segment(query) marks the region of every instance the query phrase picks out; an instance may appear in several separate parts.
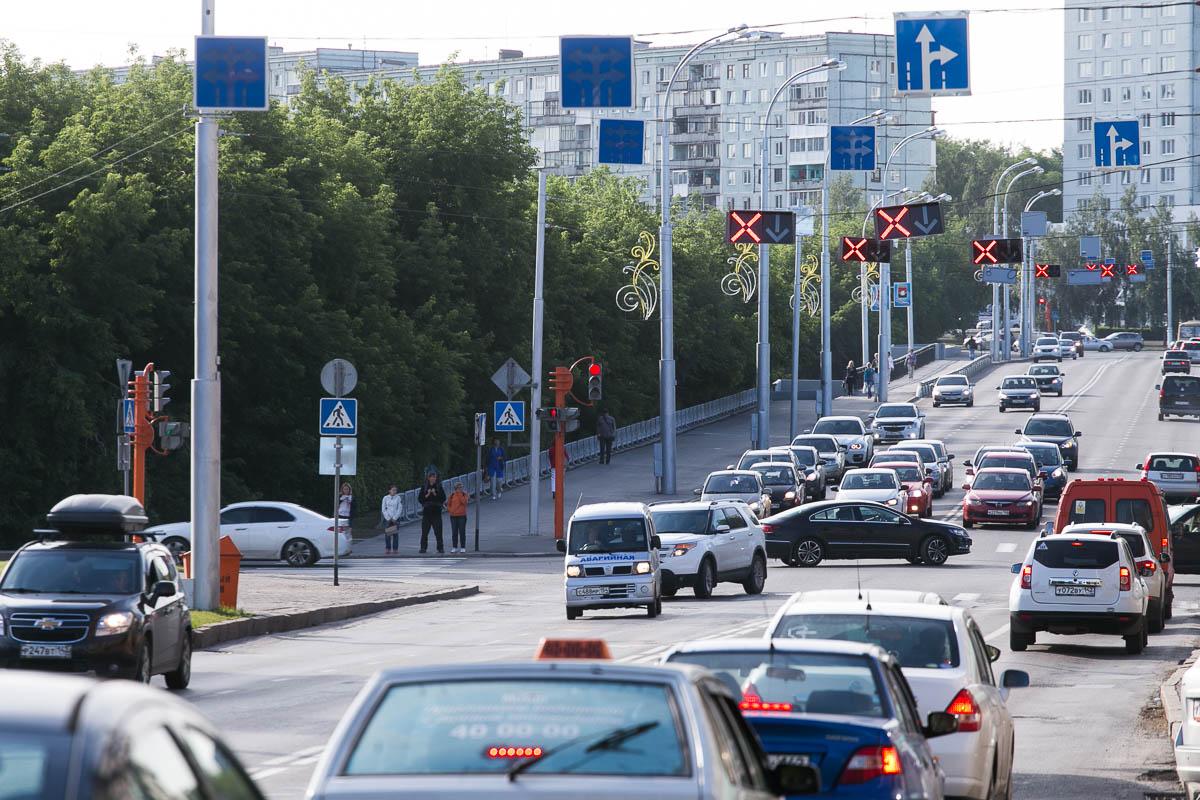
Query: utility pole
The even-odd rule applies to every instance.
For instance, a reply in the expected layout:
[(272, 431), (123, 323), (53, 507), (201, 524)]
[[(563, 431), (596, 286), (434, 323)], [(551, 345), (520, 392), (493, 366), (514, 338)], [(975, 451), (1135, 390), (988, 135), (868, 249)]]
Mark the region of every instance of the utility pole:
[[(546, 198), (546, 173), (539, 169), (538, 182), (537, 215), (532, 335), (532, 347), (531, 412), (541, 407), (541, 382), (543, 378), (543, 353), (544, 273)], [(535, 423), (530, 428), (530, 481), (529, 520), (528, 535), (533, 536), (539, 533), (540, 444), (540, 423)]]
[(1165, 340), (1169, 346), (1174, 336), (1173, 313), (1172, 274), (1173, 244), (1173, 233), (1168, 232), (1167, 255), (1165, 268), (1166, 276), (1166, 323)]
[[(789, 444), (797, 434), (798, 412), (798, 373), (799, 367), (801, 284), (802, 248), (802, 238), (797, 230), (794, 248), (794, 271), (792, 325), (792, 352), (788, 439)], [(822, 336), (821, 345), (823, 356), (828, 344), (824, 337), (824, 328), (822, 325)], [(797, 211), (796, 218), (798, 225), (799, 215)]]

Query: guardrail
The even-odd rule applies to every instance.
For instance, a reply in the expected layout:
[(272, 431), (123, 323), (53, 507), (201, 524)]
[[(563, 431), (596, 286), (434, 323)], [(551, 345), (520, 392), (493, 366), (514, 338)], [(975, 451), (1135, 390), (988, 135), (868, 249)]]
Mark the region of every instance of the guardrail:
[[(756, 390), (751, 389), (676, 411), (676, 431), (681, 432), (755, 408), (756, 402)], [(613, 444), (613, 451), (626, 450), (656, 441), (660, 438), (660, 423), (659, 416), (617, 428)], [(599, 445), (597, 437), (591, 436), (567, 443), (565, 447), (567, 468), (594, 460), (599, 457)], [(506, 461), (502, 489), (525, 484), (534, 480), (530, 455)], [(470, 497), (490, 493), (490, 488), (482, 475), (473, 471), (444, 479), (443, 485), (449, 487), (460, 481)], [(418, 496), (419, 487), (399, 493), (402, 500), (402, 521), (408, 522), (418, 518), (421, 512)], [(540, 460), (540, 473), (537, 479), (549, 474), (547, 451), (543, 451)]]
[[(990, 355), (982, 355), (970, 361), (961, 368), (944, 374), (940, 376), (957, 374), (965, 376), (970, 379), (990, 368), (993, 364)], [(924, 398), (931, 396), (933, 386), (936, 382), (937, 378), (920, 381), (918, 396)], [(996, 362), (997, 364), (1010, 362)]]

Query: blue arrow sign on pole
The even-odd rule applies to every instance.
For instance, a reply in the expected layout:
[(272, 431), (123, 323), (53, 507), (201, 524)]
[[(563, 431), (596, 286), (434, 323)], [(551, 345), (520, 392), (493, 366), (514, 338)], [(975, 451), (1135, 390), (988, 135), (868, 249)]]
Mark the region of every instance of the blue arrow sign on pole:
[(1102, 168), (1136, 167), (1140, 165), (1140, 147), (1139, 120), (1122, 121), (1095, 121), (1093, 126), (1095, 167)]
[(634, 95), (633, 38), (628, 36), (562, 36), (560, 40), (561, 105), (562, 109), (573, 108), (634, 108)]
[(600, 163), (643, 165), (644, 143), (644, 120), (626, 120), (602, 118), (599, 122), (599, 154), (598, 159)]
[(895, 35), (897, 58), (897, 91), (902, 94), (970, 95), (967, 12), (913, 12), (895, 14)]
[(194, 107), (204, 111), (228, 111), (267, 110), (269, 106), (268, 82), (268, 46), (266, 37), (239, 37), (202, 35), (195, 38)]
[(870, 171), (875, 169), (876, 130), (874, 126), (866, 125), (836, 125), (830, 127), (830, 169), (847, 171), (854, 170)]

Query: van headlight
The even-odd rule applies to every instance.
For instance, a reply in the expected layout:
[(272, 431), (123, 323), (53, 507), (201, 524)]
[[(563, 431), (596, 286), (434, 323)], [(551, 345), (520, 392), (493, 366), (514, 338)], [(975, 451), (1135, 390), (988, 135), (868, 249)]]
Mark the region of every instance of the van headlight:
[(638, 561), (635, 566), (634, 573), (642, 575), (651, 573), (651, 564), (647, 561)]
[(97, 625), (96, 632), (96, 636), (116, 635), (127, 632), (131, 626), (133, 621), (133, 614), (130, 612), (114, 612), (101, 617)]
[(570, 565), (566, 567), (566, 577), (571, 578), (580, 577), (582, 573), (580, 566), (576, 565)]

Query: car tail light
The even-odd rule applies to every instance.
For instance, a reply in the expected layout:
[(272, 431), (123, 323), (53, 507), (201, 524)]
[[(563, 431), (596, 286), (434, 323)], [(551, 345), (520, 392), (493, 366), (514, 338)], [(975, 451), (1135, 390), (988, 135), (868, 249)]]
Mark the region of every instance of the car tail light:
[(1021, 589), (1031, 589), (1031, 583), (1032, 565), (1024, 565), (1021, 572)]
[(1121, 591), (1131, 591), (1131, 574), (1129, 568), (1122, 566), (1119, 573), (1119, 587)]
[(902, 774), (902, 766), (897, 748), (890, 746), (866, 746), (858, 749), (849, 760), (838, 781), (840, 785), (861, 784), (878, 777)]
[(1137, 563), (1137, 567), (1153, 572), (1157, 569), (1157, 565), (1155, 561), (1151, 559), (1139, 561)]
[(775, 532), (775, 526), (770, 524), (760, 524), (761, 529), (764, 534), (770, 534)]
[(970, 732), (979, 731), (981, 726), (981, 711), (968, 689), (962, 688), (946, 708), (946, 712), (955, 715), (959, 720), (958, 732)]
[(1168, 549), (1169, 545), (1169, 540), (1166, 536), (1161, 539), (1161, 546), (1160, 550), (1165, 553)]

